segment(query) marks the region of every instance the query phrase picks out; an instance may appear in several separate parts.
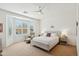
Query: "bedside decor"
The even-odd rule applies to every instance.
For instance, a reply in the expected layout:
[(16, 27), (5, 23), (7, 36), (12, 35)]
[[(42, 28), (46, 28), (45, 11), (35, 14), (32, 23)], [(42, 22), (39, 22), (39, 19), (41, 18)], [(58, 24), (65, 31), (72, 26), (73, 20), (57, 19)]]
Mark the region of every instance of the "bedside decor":
[(64, 31), (61, 33), (60, 40), (60, 44), (66, 45), (67, 43), (67, 38), (68, 40), (67, 33), (68, 32)]
[(52, 28), (54, 28), (54, 26), (49, 26)]

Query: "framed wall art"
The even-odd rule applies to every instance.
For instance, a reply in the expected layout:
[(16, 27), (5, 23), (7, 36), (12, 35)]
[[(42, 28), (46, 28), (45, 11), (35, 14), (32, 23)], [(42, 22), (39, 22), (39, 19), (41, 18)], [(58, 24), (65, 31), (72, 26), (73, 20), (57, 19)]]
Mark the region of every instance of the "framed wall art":
[(4, 24), (0, 23), (0, 32), (3, 32), (3, 25)]

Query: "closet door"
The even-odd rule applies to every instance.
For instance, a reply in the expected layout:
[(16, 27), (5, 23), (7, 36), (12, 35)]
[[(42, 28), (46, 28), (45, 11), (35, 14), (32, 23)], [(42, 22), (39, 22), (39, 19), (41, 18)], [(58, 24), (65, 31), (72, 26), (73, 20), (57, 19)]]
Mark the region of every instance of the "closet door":
[(12, 31), (13, 27), (13, 21), (11, 17), (6, 17), (6, 47), (12, 44), (13, 44), (13, 35)]
[(77, 54), (79, 57), (79, 22), (78, 20), (77, 32), (76, 42), (77, 44)]
[(77, 21), (76, 25), (76, 29), (77, 33), (76, 31), (77, 35), (76, 39), (77, 49), (77, 54), (79, 57), (79, 4), (77, 4), (77, 8), (76, 12), (77, 16), (76, 21)]

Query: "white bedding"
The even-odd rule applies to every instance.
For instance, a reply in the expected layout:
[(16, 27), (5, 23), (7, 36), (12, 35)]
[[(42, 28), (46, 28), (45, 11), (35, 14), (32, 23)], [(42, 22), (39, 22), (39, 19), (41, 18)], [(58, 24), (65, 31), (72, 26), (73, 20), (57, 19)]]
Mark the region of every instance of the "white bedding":
[(50, 37), (43, 36), (39, 37), (35, 37), (31, 42), (31, 45), (35, 45), (35, 46), (39, 47), (48, 51), (56, 45), (59, 41), (58, 37)]

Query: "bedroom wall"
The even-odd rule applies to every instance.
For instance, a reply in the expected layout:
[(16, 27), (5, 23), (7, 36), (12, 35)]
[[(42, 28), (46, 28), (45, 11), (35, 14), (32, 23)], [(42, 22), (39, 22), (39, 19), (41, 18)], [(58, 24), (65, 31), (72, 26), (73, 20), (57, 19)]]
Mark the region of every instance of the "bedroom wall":
[[(19, 17), (25, 20), (29, 18), (30, 18), (29, 20), (32, 19), (32, 20), (35, 20), (38, 21), (39, 19), (31, 18), (26, 16), (28, 16), (20, 15), (20, 14), (14, 13), (3, 9), (0, 9), (0, 22), (2, 22), (3, 23), (3, 26), (4, 28), (3, 28), (3, 33), (0, 33), (0, 38), (2, 38), (2, 48), (5, 48), (6, 47), (6, 35), (8, 35), (8, 33), (6, 32), (6, 16), (15, 16), (15, 17)], [(21, 36), (17, 36), (14, 34), (15, 36), (13, 37), (14, 41), (19, 42), (19, 41), (24, 41), (24, 36), (21, 35)], [(36, 29), (36, 33), (38, 33), (39, 32), (39, 26), (35, 26), (36, 28), (35, 28)], [(13, 30), (13, 34), (15, 32), (15, 29)], [(14, 24), (14, 22), (13, 23)], [(38, 23), (40, 23), (38, 22)], [(14, 27), (14, 28), (16, 28)], [(38, 31), (37, 30), (38, 30)]]
[(67, 40), (68, 44), (70, 44), (75, 45), (76, 43), (75, 31), (75, 27), (76, 13), (76, 5), (74, 4), (62, 4), (56, 3), (58, 4), (53, 3), (55, 4), (46, 4), (46, 6), (43, 11), (44, 13), (44, 15), (42, 15), (41, 26), (41, 31), (47, 31), (48, 29), (48, 32), (51, 28), (49, 27), (53, 26), (55, 27), (51, 30), (59, 30), (57, 31), (61, 30), (59, 31), (64, 31), (64, 30), (68, 32), (69, 39)]
[(0, 12), (0, 23), (3, 23), (3, 31), (4, 32), (0, 33), (0, 37), (2, 42), (1, 41), (2, 45), (2, 48), (4, 48), (6, 44), (5, 37), (6, 39), (6, 35), (4, 34), (6, 34), (5, 30), (6, 32), (5, 27), (6, 22), (4, 13), (1, 11)]

